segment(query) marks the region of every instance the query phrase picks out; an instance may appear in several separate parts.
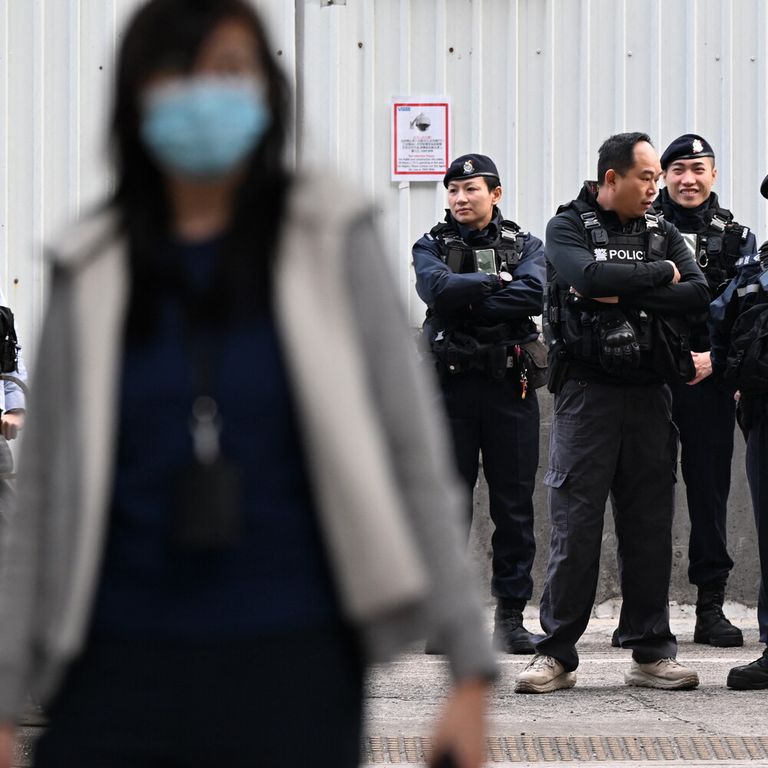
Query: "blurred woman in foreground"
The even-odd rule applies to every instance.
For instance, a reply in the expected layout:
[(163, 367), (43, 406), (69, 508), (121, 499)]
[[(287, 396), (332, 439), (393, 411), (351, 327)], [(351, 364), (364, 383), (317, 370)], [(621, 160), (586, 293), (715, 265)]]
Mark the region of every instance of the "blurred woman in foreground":
[(449, 752), (461, 768), (476, 768), (482, 760), (484, 699), (495, 668), (462, 549), (460, 495), (443, 435), (410, 347), (408, 331), (373, 228), (373, 208), (331, 178), (296, 178), (283, 166), (288, 94), (257, 15), (245, 0), (152, 0), (141, 8), (127, 30), (119, 57), (112, 134), (117, 166), (117, 192), (104, 210), (74, 227), (52, 250), (53, 278), (21, 463), (20, 500), (5, 541), (0, 620), (0, 768), (10, 765), (14, 720), (28, 691), (48, 705), (50, 724), (37, 746), (36, 765), (81, 768), (164, 766), (355, 766), (359, 759), (363, 665), (390, 657), (407, 642), (431, 632), (447, 651), (456, 683), (438, 730), (436, 757)]

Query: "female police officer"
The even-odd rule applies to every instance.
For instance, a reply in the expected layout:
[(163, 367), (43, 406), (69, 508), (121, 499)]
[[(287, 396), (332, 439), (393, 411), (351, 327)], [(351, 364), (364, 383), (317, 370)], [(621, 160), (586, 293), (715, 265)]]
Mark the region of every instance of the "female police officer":
[(412, 246), (417, 292), (429, 308), (423, 330), (435, 360), (450, 423), (458, 468), (471, 494), (477, 479), (480, 452), (490, 495), (490, 514), (494, 524), (492, 590), (498, 601), (495, 620), (496, 645), (508, 653), (533, 653), (530, 636), (522, 623), (522, 611), (532, 592), (531, 569), (535, 552), (532, 497), (538, 460), (539, 408), (532, 380), (535, 365), (520, 346), (538, 339), (538, 330), (530, 317), (541, 314), (545, 266), (542, 242), (503, 217), (497, 206), (503, 194), (495, 162), (485, 155), (469, 154), (453, 160), (444, 178), (449, 207), (444, 220)]

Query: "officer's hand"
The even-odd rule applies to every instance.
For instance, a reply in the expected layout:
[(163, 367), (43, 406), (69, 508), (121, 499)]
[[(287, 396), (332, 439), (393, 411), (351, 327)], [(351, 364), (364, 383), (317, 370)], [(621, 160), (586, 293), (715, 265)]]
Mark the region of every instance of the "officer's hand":
[(614, 373), (621, 373), (637, 368), (640, 360), (640, 352), (633, 328), (629, 323), (623, 313), (617, 310), (607, 310), (600, 312), (598, 320), (599, 351), (601, 364), (606, 371)]
[(671, 284), (678, 284), (681, 279), (681, 275), (677, 266), (674, 262), (670, 260), (666, 260), (666, 263), (670, 264), (673, 268), (673, 276), (671, 280)]
[(690, 385), (695, 385), (712, 374), (711, 356), (710, 352), (693, 352), (691, 353), (695, 369), (695, 377), (687, 383)]

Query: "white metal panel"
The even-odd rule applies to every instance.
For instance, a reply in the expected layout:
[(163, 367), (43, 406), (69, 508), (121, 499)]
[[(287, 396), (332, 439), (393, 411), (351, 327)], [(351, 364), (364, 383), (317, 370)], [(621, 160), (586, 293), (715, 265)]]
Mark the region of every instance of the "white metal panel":
[[(625, 130), (649, 131), (660, 151), (681, 132), (702, 132), (716, 147), (720, 176), (717, 190), (726, 203), (763, 238), (766, 224), (766, 207), (756, 190), (768, 166), (766, 154), (766, 0), (674, 0), (355, 0), (343, 7), (325, 8), (313, 0), (303, 0), (304, 66), (299, 73), (304, 91), (315, 94), (298, 105), (304, 128), (300, 156), (329, 162), (369, 185), (368, 158), (359, 159), (360, 145), (332, 116), (338, 108), (333, 99), (350, 97), (338, 90), (339, 70), (353, 83), (359, 77), (349, 54), (360, 19), (373, 11), (377, 51), (371, 101), (367, 90), (357, 104), (361, 134), (372, 135), (377, 154), (372, 189), (385, 209), (385, 228), (403, 286), (408, 283), (409, 245), (442, 215), (444, 193), (440, 183), (392, 183), (386, 169), (390, 150), (381, 132), (389, 130), (384, 110), (391, 96), (446, 94), (452, 100), (452, 154), (479, 150), (495, 157), (505, 186), (504, 212), (540, 236), (557, 205), (575, 196), (584, 177), (594, 178), (598, 145), (610, 134)], [(410, 292), (411, 320), (417, 323), (424, 309)]]
[[(678, 134), (692, 130), (706, 135), (717, 151), (720, 198), (763, 239), (766, 235), (766, 206), (757, 189), (768, 168), (767, 72), (768, 4), (765, 0), (347, 0), (346, 4), (309, 0), (251, 0), (267, 19), (275, 52), (283, 62), (296, 93), (296, 154), (300, 162), (332, 167), (357, 181), (376, 200), (389, 255), (416, 325), (424, 312), (411, 287), (410, 244), (442, 216), (444, 191), (440, 182), (390, 182), (391, 137), (389, 104), (392, 97), (447, 95), (452, 103), (452, 155), (476, 150), (494, 156), (503, 177), (505, 214), (540, 236), (557, 205), (575, 196), (583, 179), (595, 175), (597, 147), (609, 134), (622, 130), (648, 130), (660, 150)], [(0, 282), (21, 321), (28, 357), (33, 350), (43, 306), (44, 274), (40, 243), (64, 222), (104, 195), (110, 184), (105, 137), (115, 52), (125, 20), (142, 0), (8, 0), (0, 5)]]
[(19, 303), (14, 305), (20, 332), (28, 334), (42, 308), (41, 261), (38, 242), (33, 236), (42, 230), (44, 218), (43, 193), (44, 100), (43, 87), (44, 52), (43, 35), (44, 6), (37, 0), (22, 3), (9, 3), (4, 23), (5, 31), (4, 52), (6, 61), (3, 73), (6, 111), (0, 123), (4, 148), (3, 170), (7, 175), (2, 202), (3, 252), (0, 262), (4, 264), (3, 283), (8, 300)]

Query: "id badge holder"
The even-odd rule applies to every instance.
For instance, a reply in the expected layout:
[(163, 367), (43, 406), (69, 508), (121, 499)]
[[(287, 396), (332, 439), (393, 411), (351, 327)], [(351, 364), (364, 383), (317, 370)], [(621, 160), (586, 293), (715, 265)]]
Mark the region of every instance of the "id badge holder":
[(473, 253), (475, 262), (476, 270), (479, 272), (484, 272), (487, 274), (497, 274), (496, 253), (493, 248), (487, 248), (485, 249), (475, 249)]
[(241, 487), (239, 472), (236, 467), (221, 456), (219, 442), (220, 425), (215, 400), (205, 396), (196, 399), (192, 409), (191, 427), (195, 456), (193, 461), (181, 470), (176, 479), (174, 505), (171, 534), (171, 543), (174, 550), (185, 553), (215, 553), (230, 549), (240, 541), (242, 524), (240, 503)]

